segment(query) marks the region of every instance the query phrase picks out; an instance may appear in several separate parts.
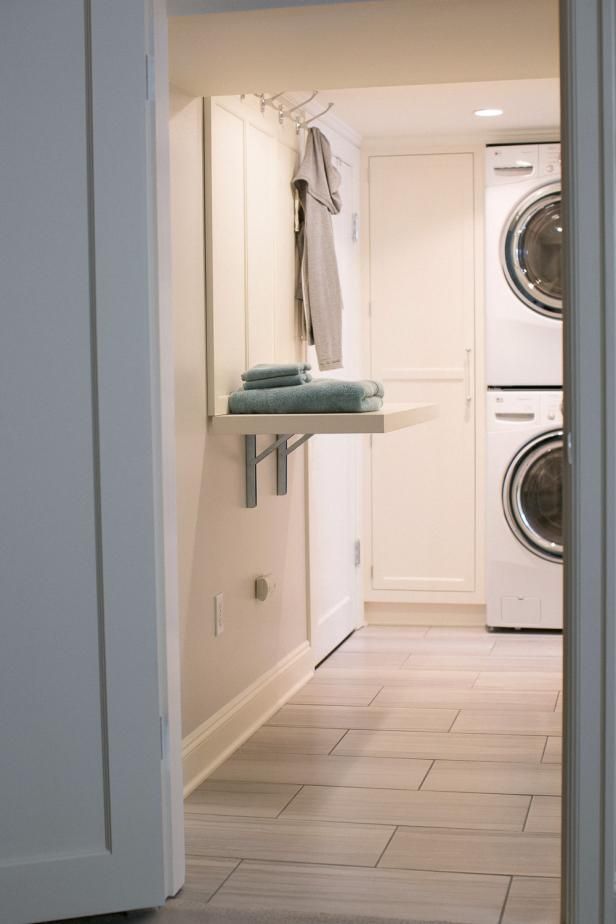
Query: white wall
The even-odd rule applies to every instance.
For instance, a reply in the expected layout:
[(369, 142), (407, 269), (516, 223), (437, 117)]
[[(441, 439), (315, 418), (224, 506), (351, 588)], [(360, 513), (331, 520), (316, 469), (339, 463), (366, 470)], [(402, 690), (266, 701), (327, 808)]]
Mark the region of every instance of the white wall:
[[(259, 506), (253, 510), (245, 508), (242, 438), (215, 436), (208, 431), (206, 401), (204, 246), (203, 215), (202, 100), (172, 92), (170, 123), (172, 216), (173, 298), (175, 325), (178, 534), (182, 649), (183, 717), (185, 780), (191, 786), (250, 731), (250, 723), (256, 721), (310, 673), (307, 621), (306, 529), (303, 451), (295, 453), (289, 463), (289, 494), (285, 497), (275, 496), (275, 456), (259, 465)], [(272, 600), (260, 604), (254, 597), (254, 579), (260, 573), (273, 572), (279, 585)], [(225, 597), (225, 632), (215, 639), (213, 597), (221, 591)]]

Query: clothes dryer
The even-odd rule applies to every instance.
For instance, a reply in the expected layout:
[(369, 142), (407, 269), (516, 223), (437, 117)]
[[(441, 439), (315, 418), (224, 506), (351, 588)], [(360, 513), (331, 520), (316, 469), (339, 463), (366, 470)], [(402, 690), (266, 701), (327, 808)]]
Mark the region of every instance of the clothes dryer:
[(486, 150), (485, 248), (486, 270), (486, 366), (488, 386), (562, 386), (562, 222), (560, 172), (560, 144), (540, 144), (489, 146)]

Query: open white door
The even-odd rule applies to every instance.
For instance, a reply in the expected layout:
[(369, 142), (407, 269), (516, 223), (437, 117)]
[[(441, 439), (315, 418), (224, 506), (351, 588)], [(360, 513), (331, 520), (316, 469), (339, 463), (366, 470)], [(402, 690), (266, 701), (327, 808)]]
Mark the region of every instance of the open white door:
[(161, 610), (158, 441), (156, 417), (156, 333), (151, 286), (152, 267), (148, 178), (149, 124), (145, 56), (150, 27), (144, 0), (5, 0), (0, 6), (1, 238), (0, 437), (0, 587), (3, 595), (0, 639), (0, 921), (15, 924), (159, 905), (165, 900), (158, 623)]

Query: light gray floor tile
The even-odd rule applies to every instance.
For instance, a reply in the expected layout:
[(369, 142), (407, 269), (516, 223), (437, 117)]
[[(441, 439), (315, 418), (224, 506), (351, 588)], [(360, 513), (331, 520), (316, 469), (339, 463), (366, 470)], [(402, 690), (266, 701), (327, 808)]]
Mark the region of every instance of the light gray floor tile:
[(483, 710), (462, 709), (450, 731), (457, 733), (473, 733), (477, 732), (500, 734), (557, 735), (562, 734), (562, 715), (553, 711), (517, 710), (510, 709), (502, 712)]
[[(386, 759), (382, 758), (278, 754), (267, 758), (246, 754), (240, 750), (212, 774), (212, 779), (221, 780), (266, 782), (340, 786), (352, 786), (403, 789), (417, 789), (431, 766), (431, 760), (409, 759)], [(544, 766), (544, 770), (551, 769)]]
[(396, 831), (379, 863), (380, 867), (464, 872), (475, 873), (479, 870), (483, 873), (506, 875), (558, 876), (560, 872), (561, 855), (559, 837), (550, 835), (474, 831), (468, 830), (400, 827)]
[(448, 731), (459, 713), (456, 709), (433, 708), (405, 708), (369, 706), (365, 707), (354, 706), (348, 707), (296, 705), (286, 705), (268, 721), (268, 725), (297, 727), (304, 726), (325, 728), (414, 730), (437, 731)]
[(460, 875), (378, 869), (350, 869), (313, 865), (280, 864), (247, 862), (240, 865), (216, 895), (212, 903), (213, 907), (256, 909), (264, 908), (302, 912), (365, 916), (385, 917), (408, 921), (410, 916), (420, 919), (448, 921), (452, 924), (498, 924), (509, 881), (506, 877)]
[(422, 785), (422, 789), (443, 791), (486, 792), (537, 795), (559, 795), (561, 790), (561, 779), (562, 775), (560, 766), (541, 763), (526, 764), (511, 762), (504, 763), (436, 760)]
[(186, 820), (186, 848), (188, 854), (198, 856), (221, 856), (250, 859), (360, 866), (375, 866), (394, 830), (392, 826), (316, 822), (281, 818), (273, 820), (243, 819), (230, 817), (223, 818), (203, 815), (187, 815)]
[(528, 796), (457, 793), (379, 789), (305, 786), (286, 808), (282, 817), (303, 818), (317, 820), (350, 821), (431, 827), (459, 828), (521, 832), (527, 815), (530, 800)]
[(458, 734), (446, 733), (389, 731), (353, 730), (348, 732), (331, 753), (338, 755), (354, 755), (378, 757), (408, 757), (432, 759), (492, 761), (529, 763), (541, 761), (546, 741), (545, 737), (517, 735)]
[(560, 834), (561, 828), (561, 798), (548, 796), (533, 796), (529, 813), (524, 830), (531, 833), (541, 833)]
[(242, 747), (242, 753), (258, 753), (267, 756), (278, 752), (306, 754), (328, 754), (343, 737), (347, 730), (343, 728), (297, 727), (284, 727), (264, 726), (252, 735)]
[(560, 879), (516, 878), (512, 882), (505, 909), (502, 924), (560, 924)]
[(185, 811), (190, 814), (233, 815), (255, 817), (276, 817), (299, 790), (301, 785), (266, 783), (223, 782), (225, 781), (208, 780), (190, 795), (185, 802)]

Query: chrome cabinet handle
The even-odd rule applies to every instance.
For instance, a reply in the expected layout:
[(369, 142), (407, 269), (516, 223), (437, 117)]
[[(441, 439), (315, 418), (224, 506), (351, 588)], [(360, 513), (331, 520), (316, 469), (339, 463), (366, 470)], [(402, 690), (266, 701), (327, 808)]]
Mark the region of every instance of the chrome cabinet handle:
[(471, 387), (471, 375), (470, 362), (472, 349), (467, 347), (465, 350), (464, 371), (465, 391), (465, 399), (466, 403), (470, 403), (473, 397)]

